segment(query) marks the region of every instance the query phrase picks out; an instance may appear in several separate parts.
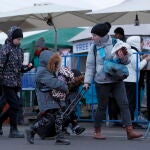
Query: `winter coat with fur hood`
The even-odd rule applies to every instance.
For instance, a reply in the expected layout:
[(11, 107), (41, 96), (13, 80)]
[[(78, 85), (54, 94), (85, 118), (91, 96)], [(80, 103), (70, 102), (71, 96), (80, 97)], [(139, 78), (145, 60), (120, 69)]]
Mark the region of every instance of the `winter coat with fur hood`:
[[(40, 55), (39, 59), (40, 65), (37, 69), (36, 78), (36, 93), (39, 107), (40, 111), (40, 112), (44, 112), (47, 110), (51, 109), (55, 109), (60, 108), (59, 104), (58, 103), (52, 96), (50, 93), (51, 92), (42, 92), (41, 89), (43, 87), (47, 87), (52, 90), (55, 89), (64, 92), (68, 93), (68, 88), (67, 84), (63, 81), (59, 79), (58, 78), (57, 71), (59, 67), (61, 62), (61, 58), (59, 55), (59, 54), (54, 53), (48, 50), (44, 50)], [(65, 104), (65, 102), (61, 101), (61, 106), (64, 106)]]

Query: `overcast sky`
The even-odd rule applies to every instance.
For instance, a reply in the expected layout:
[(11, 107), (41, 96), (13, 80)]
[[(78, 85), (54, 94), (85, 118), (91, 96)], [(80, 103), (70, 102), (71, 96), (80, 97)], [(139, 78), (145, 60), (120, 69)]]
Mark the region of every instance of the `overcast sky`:
[[(55, 3), (57, 4), (70, 6), (83, 8), (90, 9), (93, 11), (98, 11), (96, 10), (104, 9), (111, 6), (116, 5), (124, 1), (125, 0), (0, 0), (0, 12), (5, 12), (15, 10), (26, 7), (31, 6), (33, 6), (34, 3)], [(0, 33), (0, 43), (3, 43), (5, 39), (7, 36), (4, 34)], [(26, 36), (39, 32), (35, 31), (37, 32), (32, 32), (24, 33), (24, 36)]]

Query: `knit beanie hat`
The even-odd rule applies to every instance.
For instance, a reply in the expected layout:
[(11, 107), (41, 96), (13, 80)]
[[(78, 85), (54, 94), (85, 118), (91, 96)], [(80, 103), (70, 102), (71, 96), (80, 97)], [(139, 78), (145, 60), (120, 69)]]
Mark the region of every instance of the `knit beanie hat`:
[(93, 26), (92, 30), (91, 28), (91, 33), (93, 33), (101, 37), (103, 37), (110, 31), (111, 25), (109, 22), (104, 22), (106, 23), (95, 24), (97, 25)]
[(12, 33), (12, 40), (15, 39), (19, 38), (23, 38), (23, 33), (21, 29), (17, 29), (13, 31), (15, 32)]
[(41, 48), (45, 47), (45, 41), (43, 37), (39, 38), (35, 43), (35, 47), (41, 47)]

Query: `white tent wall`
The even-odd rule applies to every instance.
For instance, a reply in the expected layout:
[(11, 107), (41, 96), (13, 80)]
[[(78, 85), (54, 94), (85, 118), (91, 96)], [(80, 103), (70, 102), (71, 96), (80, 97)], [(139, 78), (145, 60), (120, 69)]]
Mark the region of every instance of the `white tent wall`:
[[(114, 33), (115, 28), (120, 27), (122, 27), (124, 29), (125, 33), (126, 36), (137, 35), (139, 35), (143, 37), (144, 39), (144, 49), (150, 49), (150, 25), (148, 24), (141, 24), (140, 26), (128, 25), (113, 25), (109, 33), (111, 35), (115, 34)], [(73, 49), (74, 53), (80, 53), (87, 52), (90, 48), (91, 42), (90, 38), (91, 40), (91, 26), (90, 28), (86, 28), (85, 30), (78, 34), (70, 40), (68, 40), (73, 42)]]

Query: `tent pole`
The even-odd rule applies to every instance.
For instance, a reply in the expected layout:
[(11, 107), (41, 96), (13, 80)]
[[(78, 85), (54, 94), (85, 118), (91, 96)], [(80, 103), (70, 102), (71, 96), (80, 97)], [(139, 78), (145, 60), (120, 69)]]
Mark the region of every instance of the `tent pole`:
[(55, 33), (54, 42), (55, 42), (54, 46), (54, 50), (58, 51), (57, 50), (57, 38), (58, 38), (57, 34), (57, 30), (55, 26), (56, 25), (53, 25)]
[(53, 22), (51, 17), (47, 18), (45, 19), (47, 19), (47, 23), (49, 26), (53, 26), (55, 34), (54, 41), (55, 42), (54, 45), (54, 50), (57, 51), (57, 39), (58, 41), (57, 36), (57, 30)]

